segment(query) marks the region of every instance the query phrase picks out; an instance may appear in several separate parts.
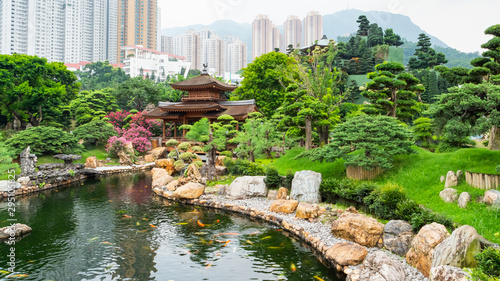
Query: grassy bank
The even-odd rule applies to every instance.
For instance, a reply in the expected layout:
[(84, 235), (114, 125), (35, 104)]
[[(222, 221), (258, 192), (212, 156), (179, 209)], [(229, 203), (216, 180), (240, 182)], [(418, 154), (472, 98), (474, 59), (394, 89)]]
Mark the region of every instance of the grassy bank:
[[(408, 196), (420, 204), (450, 218), (457, 223), (470, 225), (476, 228), (479, 233), (494, 242), (500, 243), (500, 211), (491, 209), (482, 204), (475, 203), (477, 198), (484, 195), (484, 190), (473, 188), (467, 185), (464, 180), (455, 188), (460, 192), (468, 191), (472, 196), (473, 200), (466, 209), (461, 209), (455, 204), (443, 202), (439, 196), (439, 192), (444, 189), (444, 183), (440, 183), (440, 177), (445, 176), (448, 171), (466, 170), (487, 173), (494, 173), (495, 167), (500, 164), (500, 151), (489, 151), (483, 148), (463, 149), (450, 153), (437, 154), (415, 147), (416, 154), (405, 156), (399, 156), (395, 158), (394, 167), (375, 181), (382, 184), (390, 182), (397, 183), (404, 187)], [(332, 163), (324, 163), (312, 162), (306, 159), (293, 160), (302, 150), (294, 148), (281, 158), (272, 160), (259, 160), (260, 163), (276, 168), (283, 176), (289, 171), (293, 172), (306, 169), (322, 173), (323, 178), (345, 178), (345, 171), (342, 160), (338, 160)]]

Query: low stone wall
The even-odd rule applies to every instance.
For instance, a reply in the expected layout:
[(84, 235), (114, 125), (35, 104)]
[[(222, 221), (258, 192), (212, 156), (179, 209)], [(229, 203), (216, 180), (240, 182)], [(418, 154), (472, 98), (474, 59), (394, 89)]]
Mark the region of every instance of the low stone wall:
[[(78, 171), (78, 173), (71, 177), (67, 176), (63, 177), (60, 177), (60, 180), (56, 180), (57, 178), (48, 182), (43, 185), (33, 185), (31, 180), (27, 185), (23, 185), (19, 188), (15, 189), (14, 194), (16, 196), (24, 196), (33, 193), (46, 190), (52, 189), (57, 187), (69, 185), (76, 182), (79, 182), (89, 177), (96, 176), (103, 176), (112, 174), (144, 171), (152, 169), (155, 165), (154, 163), (148, 163), (143, 165), (123, 166), (113, 166), (101, 167), (93, 169), (83, 169)], [(9, 197), (9, 194), (7, 190), (0, 190), (0, 200)], [(41, 176), (38, 176), (35, 181), (40, 181)]]
[(467, 171), (466, 170), (465, 175), (467, 184), (471, 186), (485, 190), (495, 189), (499, 189), (500, 187), (500, 175), (485, 174), (479, 173), (474, 173)]

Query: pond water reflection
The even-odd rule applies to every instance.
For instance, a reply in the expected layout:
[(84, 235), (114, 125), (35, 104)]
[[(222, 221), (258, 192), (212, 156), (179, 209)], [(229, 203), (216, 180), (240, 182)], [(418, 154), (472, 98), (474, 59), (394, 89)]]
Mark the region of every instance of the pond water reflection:
[[(16, 243), (16, 273), (29, 275), (24, 280), (247, 280), (336, 280), (335, 272), (325, 267), (305, 248), (296, 241), (283, 234), (280, 229), (233, 214), (170, 202), (152, 195), (150, 188), (151, 179), (149, 174), (133, 174), (88, 180), (83, 184), (52, 190), (17, 199), (16, 206), (16, 220), (32, 227), (34, 232)], [(0, 270), (7, 270), (7, 256), (10, 246), (3, 243), (0, 247)], [(0, 215), (1, 227), (8, 225), (7, 206), (4, 200), (0, 205)], [(11, 280), (16, 278), (6, 278), (7, 274), (0, 273), (0, 279)]]

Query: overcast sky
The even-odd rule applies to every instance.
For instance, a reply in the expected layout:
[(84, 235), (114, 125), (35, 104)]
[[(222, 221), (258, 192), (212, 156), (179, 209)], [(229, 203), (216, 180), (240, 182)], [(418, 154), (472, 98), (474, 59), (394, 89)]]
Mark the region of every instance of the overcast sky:
[(162, 10), (162, 28), (191, 25), (192, 24), (209, 24), (215, 21), (223, 19), (233, 20), (242, 23), (251, 23), (257, 14), (266, 14), (277, 25), (283, 24), (288, 15), (297, 15), (302, 19), (311, 10), (318, 11), (322, 14), (329, 14), (348, 8), (366, 11), (375, 10), (401, 14), (409, 16), (412, 21), (428, 33), (437, 37), (450, 46), (459, 50), (468, 52), (481, 51), (480, 45), (486, 42), (492, 36), (484, 36), (484, 30), (489, 26), (500, 23), (500, 0), (494, 0), (181, 0), (177, 1), (157, 0)]

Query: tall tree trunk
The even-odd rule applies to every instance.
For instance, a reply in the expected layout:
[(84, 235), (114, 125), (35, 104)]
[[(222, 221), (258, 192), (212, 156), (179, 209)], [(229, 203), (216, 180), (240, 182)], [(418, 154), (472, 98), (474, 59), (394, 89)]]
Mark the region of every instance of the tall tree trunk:
[(253, 151), (249, 151), (249, 161), (254, 162), (255, 162), (255, 160), (254, 151), (252, 150)]
[[(215, 179), (216, 175), (216, 169), (215, 165), (216, 157), (216, 148), (212, 144), (212, 148), (209, 149), (207, 157), (207, 179), (211, 181)], [(209, 135), (209, 142), (210, 144), (213, 140), (213, 135), (211, 130), (210, 128)]]
[(319, 136), (320, 144), (328, 144), (329, 130), (329, 125), (324, 125), (326, 126), (321, 126), (318, 128), (318, 132)]
[(495, 151), (500, 150), (500, 128), (496, 126), (493, 126), (490, 131), (489, 139), (488, 150), (493, 150)]
[(309, 150), (312, 149), (312, 119), (310, 118), (306, 118), (305, 121), (305, 129), (306, 139), (305, 146), (305, 150)]

